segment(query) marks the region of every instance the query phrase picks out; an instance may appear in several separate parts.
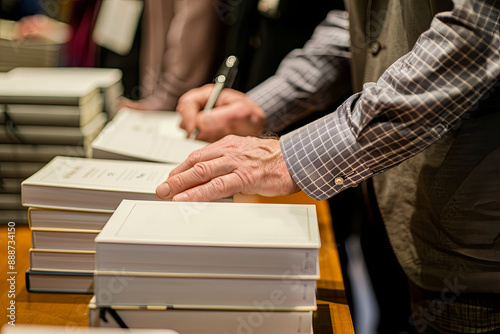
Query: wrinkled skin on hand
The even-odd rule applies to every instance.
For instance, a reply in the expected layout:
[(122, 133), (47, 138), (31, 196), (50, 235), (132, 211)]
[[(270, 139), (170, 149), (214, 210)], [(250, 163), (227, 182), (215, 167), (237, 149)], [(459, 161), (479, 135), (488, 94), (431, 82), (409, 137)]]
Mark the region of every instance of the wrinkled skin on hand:
[(279, 141), (275, 139), (262, 139), (254, 137), (241, 137), (230, 135), (221, 140), (194, 152), (181, 164), (173, 170), (165, 182), (158, 186), (156, 193), (161, 199), (172, 199), (176, 201), (211, 201), (232, 196), (239, 193), (247, 195), (279, 196), (292, 194), (300, 190), (290, 175), (282, 156)]

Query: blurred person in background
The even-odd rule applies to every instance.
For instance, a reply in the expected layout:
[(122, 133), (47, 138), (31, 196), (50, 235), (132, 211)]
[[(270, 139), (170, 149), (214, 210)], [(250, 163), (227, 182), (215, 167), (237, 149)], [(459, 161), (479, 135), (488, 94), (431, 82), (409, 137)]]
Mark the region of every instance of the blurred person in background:
[[(142, 10), (137, 12), (139, 16), (136, 31), (131, 35), (130, 50), (124, 55), (104, 46), (99, 45), (94, 41), (93, 33), (104, 2), (109, 0), (79, 0), (68, 2), (69, 8), (64, 9), (71, 14), (64, 16), (65, 22), (61, 22), (59, 16), (51, 17), (46, 14), (41, 14), (23, 17), (18, 23), (18, 39), (35, 38), (44, 38), (48, 35), (57, 35), (62, 36), (59, 40), (67, 43), (61, 65), (75, 67), (100, 67), (121, 69), (123, 73), (124, 98), (119, 107), (129, 107), (137, 109), (174, 110), (179, 96), (190, 89), (211, 81), (219, 61), (222, 43), (222, 23), (211, 0), (143, 0)], [(128, 21), (123, 19), (120, 24), (127, 24)]]

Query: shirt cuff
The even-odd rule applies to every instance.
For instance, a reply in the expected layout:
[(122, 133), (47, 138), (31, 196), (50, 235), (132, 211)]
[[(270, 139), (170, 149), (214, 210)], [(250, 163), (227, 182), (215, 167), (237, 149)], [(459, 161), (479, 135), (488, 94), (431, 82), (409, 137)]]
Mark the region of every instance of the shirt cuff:
[(291, 176), (300, 188), (309, 196), (317, 200), (323, 200), (333, 196), (346, 188), (358, 185), (362, 181), (374, 175), (372, 170), (366, 166), (360, 158), (358, 152), (360, 147), (350, 126), (351, 107), (353, 107), (360, 94), (356, 94), (349, 98), (334, 112), (310, 124), (281, 137), (280, 144), (283, 157)]

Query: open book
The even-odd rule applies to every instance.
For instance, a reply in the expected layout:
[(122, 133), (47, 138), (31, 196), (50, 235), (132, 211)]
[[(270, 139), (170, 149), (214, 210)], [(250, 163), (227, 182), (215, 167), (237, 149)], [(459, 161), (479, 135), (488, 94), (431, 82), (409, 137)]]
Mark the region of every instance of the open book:
[(184, 161), (190, 153), (207, 145), (209, 143), (186, 138), (186, 132), (179, 127), (180, 117), (178, 113), (171, 111), (144, 111), (122, 108), (116, 115), (113, 120), (109, 122), (97, 137), (91, 144), (92, 157), (97, 158), (131, 160), (140, 160), (161, 162), (180, 163)]
[(58, 156), (33, 175), (21, 183), (22, 202), (23, 206), (68, 209), (102, 212), (113, 212), (123, 199), (159, 200), (155, 192), (157, 186), (166, 179), (171, 170), (176, 166), (172, 164), (132, 161), (123, 161), (77, 158)]

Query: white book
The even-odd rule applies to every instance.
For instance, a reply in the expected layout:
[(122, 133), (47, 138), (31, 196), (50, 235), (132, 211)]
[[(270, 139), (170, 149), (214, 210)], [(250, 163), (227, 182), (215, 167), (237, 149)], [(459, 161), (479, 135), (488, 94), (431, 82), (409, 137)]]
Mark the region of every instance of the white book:
[(0, 106), (0, 124), (5, 124), (7, 120), (11, 121), (17, 125), (35, 125), (79, 127), (88, 124), (95, 116), (103, 111), (103, 102), (101, 96), (96, 94), (85, 104), (76, 106), (56, 105), (24, 104), (7, 104)]
[(93, 272), (95, 269), (95, 251), (87, 251), (47, 249), (36, 249), (32, 248), (30, 251), (30, 269), (37, 271), (59, 271), (61, 272), (65, 271), (74, 272)]
[(5, 104), (39, 104), (62, 105), (83, 105), (92, 99), (94, 95), (99, 94), (99, 89), (94, 82), (88, 81), (79, 81), (72, 78), (56, 78), (52, 79), (41, 76), (35, 76), (31, 77), (6, 75), (0, 78), (0, 103)]
[(245, 274), (265, 275), (318, 275), (318, 252), (320, 241), (315, 205), (240, 203), (193, 203), (137, 201), (123, 201), (117, 209), (96, 239), (97, 249), (96, 270), (104, 270), (185, 273)]
[(22, 178), (1, 178), (0, 181), (0, 193), (15, 193), (19, 194), (20, 192), (20, 186), (23, 180)]
[(28, 214), (29, 224), (30, 228), (41, 229), (53, 228), (58, 229), (70, 228), (70, 229), (93, 230), (101, 230), (107, 222), (111, 216), (111, 213), (91, 212), (72, 210), (40, 209), (42, 208), (28, 208)]
[(29, 207), (54, 208), (86, 211), (105, 212), (113, 212), (124, 199), (159, 200), (155, 192), (157, 186), (166, 179), (169, 173), (177, 165), (158, 163), (93, 159), (62, 157), (56, 157), (36, 173), (24, 181), (21, 186), (22, 200), (23, 205)]
[[(100, 306), (135, 306), (139, 305), (162, 306), (172, 305), (185, 307), (195, 305), (201, 308), (217, 307), (221, 308), (242, 307), (256, 307), (255, 301), (266, 300), (275, 295), (280, 297), (281, 302), (280, 307), (307, 311), (316, 309), (316, 280), (320, 277), (313, 275), (289, 275), (285, 274), (273, 276), (269, 275), (243, 275), (154, 273), (103, 271), (95, 270), (94, 289), (96, 296), (96, 303)], [(110, 291), (112, 287), (115, 291)]]
[[(82, 334), (122, 334), (125, 332), (121, 329), (93, 328), (77, 327), (71, 328), (67, 326), (57, 326), (35, 325), (28, 325), (24, 324), (22, 325), (16, 324), (14, 327), (6, 324), (2, 328), (1, 333), (4, 334), (70, 334), (68, 332)], [(172, 330), (162, 329), (134, 329), (132, 330), (127, 330), (126, 333), (131, 334), (178, 334)]]
[(67, 293), (92, 294), (94, 289), (94, 272), (92, 271), (85, 272), (53, 271), (38, 271), (27, 269), (25, 277), (26, 287), (27, 291), (32, 292), (57, 293)]
[[(312, 319), (313, 315), (311, 311), (279, 311), (279, 302), (269, 299), (258, 301), (259, 306), (252, 309), (192, 309), (141, 307), (129, 308), (123, 308), (116, 306), (104, 309), (96, 305), (95, 295), (89, 303), (89, 327), (120, 327), (119, 322), (123, 322), (130, 328), (170, 328), (183, 334), (201, 334), (241, 333), (264, 334), (312, 334)], [(114, 310), (115, 316), (110, 313)]]
[(72, 229), (37, 228), (32, 228), (32, 244), (34, 248), (43, 249), (75, 250), (80, 250), (95, 251), (95, 244), (94, 239), (99, 234), (100, 230), (90, 230), (84, 229), (80, 230)]
[(2, 177), (7, 178), (26, 178), (30, 176), (36, 172), (46, 164), (42, 162), (18, 162), (14, 161), (6, 162), (0, 161), (0, 169), (2, 173)]
[[(85, 151), (83, 146), (73, 145), (48, 145), (26, 144), (27, 145), (19, 144), (0, 144), (0, 161), (7, 162), (41, 162), (46, 163), (58, 155), (64, 156), (85, 157)], [(34, 171), (24, 177), (24, 178), (34, 173)], [(38, 169), (42, 166), (42, 164)]]
[(0, 144), (30, 144), (53, 145), (64, 145), (90, 147), (90, 144), (106, 124), (107, 118), (104, 113), (98, 113), (87, 125), (80, 127), (52, 126), (32, 125), (18, 125), (13, 128), (0, 127)]
[(0, 193), (0, 210), (19, 210), (23, 209), (21, 197), (19, 193), (16, 194)]
[(186, 138), (186, 132), (179, 127), (181, 119), (178, 113), (171, 111), (145, 111), (122, 108), (116, 115), (105, 127), (91, 144), (92, 157), (99, 158), (130, 160), (140, 160), (161, 162), (182, 163), (190, 153), (207, 145), (209, 143)]

